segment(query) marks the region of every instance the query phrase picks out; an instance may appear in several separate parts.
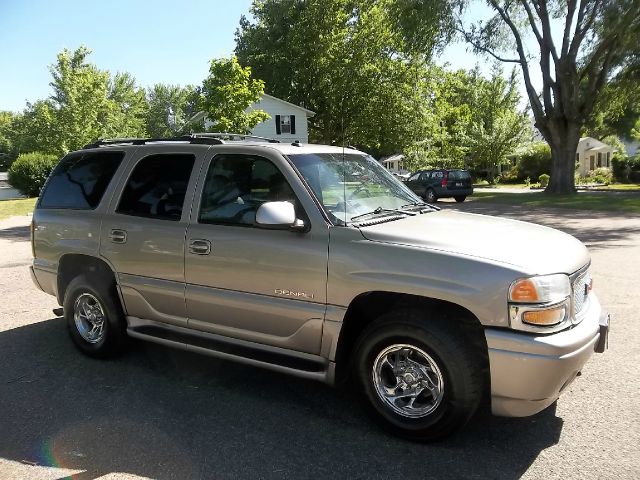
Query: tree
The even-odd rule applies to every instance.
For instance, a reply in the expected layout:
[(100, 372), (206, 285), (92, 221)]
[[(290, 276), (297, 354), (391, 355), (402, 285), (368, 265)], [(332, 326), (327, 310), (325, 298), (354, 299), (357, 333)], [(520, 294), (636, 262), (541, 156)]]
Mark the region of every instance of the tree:
[(268, 120), (269, 116), (265, 111), (249, 108), (252, 104), (258, 102), (264, 91), (264, 82), (251, 77), (251, 67), (242, 67), (235, 56), (227, 59), (216, 59), (211, 61), (209, 75), (204, 81), (201, 96), (203, 108), (206, 113), (211, 124), (208, 130), (220, 132), (247, 133), (259, 123)]
[(489, 180), (492, 181), (500, 165), (506, 162), (506, 155), (513, 152), (518, 145), (522, 143), (529, 124), (527, 114), (517, 111), (520, 97), (517, 91), (517, 82), (515, 69), (511, 74), (509, 78), (505, 79), (501, 68), (495, 65), (490, 81), (477, 76), (473, 90), (472, 119), (468, 133), (468, 153), (469, 163), (478, 169), (482, 169), (488, 172)]
[(107, 97), (109, 101), (109, 115), (106, 126), (106, 135), (110, 137), (141, 137), (147, 135), (146, 125), (148, 106), (145, 90), (137, 86), (134, 78), (130, 74), (126, 73), (118, 73), (110, 79)]
[[(615, 80), (621, 69), (629, 68), (637, 75), (640, 68), (640, 0), (487, 0), (496, 14), (489, 20), (466, 27), (459, 18), (457, 28), (476, 51), (489, 55), (503, 62), (520, 65), (536, 126), (551, 148), (552, 156), (551, 179), (545, 191), (549, 193), (570, 193), (575, 191), (574, 181), (575, 155), (582, 127), (593, 114), (594, 106), (603, 88), (610, 82)], [(542, 80), (542, 87), (540, 93), (534, 88), (531, 62), (535, 58), (539, 64)], [(533, 35), (536, 43), (537, 55), (527, 51), (525, 41), (528, 34)], [(552, 28), (553, 21), (562, 21), (562, 35), (554, 38)]]
[(413, 148), (416, 141), (425, 139), (429, 114), (426, 108), (430, 93), (425, 90), (432, 80), (426, 62), (429, 52), (442, 41), (443, 29), (435, 28), (441, 20), (434, 9), (427, 20), (423, 18), (420, 31), (414, 34), (400, 27), (414, 22), (411, 0), (383, 0), (375, 2), (363, 0), (267, 0), (254, 2), (251, 10), (252, 22), (243, 16), (236, 34), (236, 53), (241, 64), (251, 66), (255, 75), (265, 80), (271, 94), (317, 112), (310, 126), (310, 139), (324, 143), (351, 144), (367, 150), (375, 155), (383, 155)]
[[(148, 104), (148, 111), (146, 125), (149, 135), (156, 138), (164, 138), (179, 135), (187, 127), (186, 122), (198, 112), (200, 107), (200, 91), (199, 87), (189, 86), (183, 87), (176, 85), (155, 84), (147, 92)], [(200, 126), (199, 130), (204, 130), (204, 126)], [(188, 125), (192, 127), (197, 128), (196, 126)]]
[(0, 169), (5, 170), (16, 157), (17, 155), (17, 147), (15, 142), (16, 138), (15, 129), (17, 115), (12, 112), (6, 111), (0, 111)]

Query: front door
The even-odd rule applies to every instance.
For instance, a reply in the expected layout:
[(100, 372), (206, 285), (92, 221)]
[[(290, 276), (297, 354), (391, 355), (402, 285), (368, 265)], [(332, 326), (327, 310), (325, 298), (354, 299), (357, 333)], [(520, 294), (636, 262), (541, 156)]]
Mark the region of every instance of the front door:
[[(303, 187), (285, 160), (276, 154), (271, 158), (259, 155), (228, 153), (215, 155), (203, 171), (203, 179), (188, 230), (185, 261), (186, 303), (191, 328), (268, 345), (319, 354), (326, 298), (328, 243), (328, 227), (308, 212), (299, 200)], [(309, 225), (309, 231), (269, 230), (254, 225), (257, 208), (266, 201), (290, 201), (296, 206), (297, 215)]]
[(184, 244), (189, 214), (189, 207), (193, 197), (186, 192), (192, 192), (195, 186), (197, 157), (191, 152), (168, 153), (164, 145), (161, 149), (147, 148), (143, 157), (135, 159), (125, 173), (127, 180), (123, 187), (115, 193), (101, 228), (100, 253), (115, 267), (127, 315), (183, 326), (188, 326), (184, 297)]

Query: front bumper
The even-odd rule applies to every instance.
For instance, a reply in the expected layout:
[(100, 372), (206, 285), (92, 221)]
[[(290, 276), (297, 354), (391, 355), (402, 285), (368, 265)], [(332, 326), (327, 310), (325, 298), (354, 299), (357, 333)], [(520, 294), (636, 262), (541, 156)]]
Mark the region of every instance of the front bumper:
[(485, 332), (488, 348), (491, 378), (492, 412), (496, 415), (521, 417), (535, 414), (553, 403), (567, 386), (574, 380), (594, 352), (602, 353), (607, 349), (609, 325), (609, 315), (603, 311), (595, 295), (591, 292), (588, 306), (583, 320), (573, 328), (549, 335), (538, 335), (487, 328)]

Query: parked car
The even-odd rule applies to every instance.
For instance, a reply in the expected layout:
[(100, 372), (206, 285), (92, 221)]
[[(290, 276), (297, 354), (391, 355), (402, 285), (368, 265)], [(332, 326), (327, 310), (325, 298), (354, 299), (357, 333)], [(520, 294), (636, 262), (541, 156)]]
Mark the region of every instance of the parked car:
[(81, 352), (97, 358), (120, 354), (132, 337), (337, 385), (346, 383), (358, 391), (372, 417), (391, 432), (413, 440), (430, 440), (448, 435), (465, 424), (488, 394), (494, 415), (529, 416), (551, 405), (576, 377), (593, 353), (606, 350), (609, 320), (592, 291), (588, 249), (572, 236), (546, 227), (498, 218), (446, 211), (425, 203), (366, 153), (329, 146), (274, 143), (247, 137), (234, 141), (228, 136), (202, 134), (177, 138), (99, 141), (64, 157), (49, 176), (35, 209), (32, 222), (33, 280), (40, 289), (56, 297), (73, 342)]
[(422, 170), (415, 173), (406, 181), (407, 186), (415, 193), (430, 203), (434, 203), (440, 198), (448, 198), (452, 197), (458, 202), (463, 202), (469, 196), (473, 194), (473, 189), (471, 176), (469, 172), (465, 170), (453, 169), (440, 169), (436, 170)]

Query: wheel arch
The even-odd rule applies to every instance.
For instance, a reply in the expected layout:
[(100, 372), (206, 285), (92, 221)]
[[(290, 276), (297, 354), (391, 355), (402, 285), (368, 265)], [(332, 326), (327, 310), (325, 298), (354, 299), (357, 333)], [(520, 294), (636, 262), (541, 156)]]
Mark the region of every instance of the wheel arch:
[(117, 277), (114, 271), (108, 263), (104, 260), (94, 256), (83, 254), (70, 253), (64, 255), (60, 258), (58, 263), (57, 286), (57, 299), (59, 304), (62, 305), (65, 297), (66, 290), (70, 282), (76, 277), (83, 274), (97, 277), (102, 281), (108, 284), (117, 285)]
[(485, 370), (488, 383), (489, 377), (488, 350), (483, 326), (477, 317), (468, 309), (455, 303), (435, 298), (403, 293), (386, 291), (369, 291), (361, 294), (354, 298), (349, 305), (344, 316), (337, 342), (335, 357), (336, 367), (335, 380), (338, 384), (344, 382), (349, 375), (352, 356), (356, 344), (361, 334), (369, 324), (382, 315), (395, 309), (412, 308), (422, 309), (430, 314), (445, 316), (457, 325), (477, 352)]

